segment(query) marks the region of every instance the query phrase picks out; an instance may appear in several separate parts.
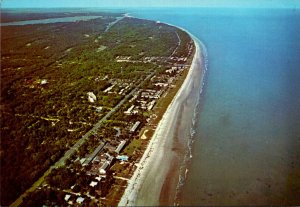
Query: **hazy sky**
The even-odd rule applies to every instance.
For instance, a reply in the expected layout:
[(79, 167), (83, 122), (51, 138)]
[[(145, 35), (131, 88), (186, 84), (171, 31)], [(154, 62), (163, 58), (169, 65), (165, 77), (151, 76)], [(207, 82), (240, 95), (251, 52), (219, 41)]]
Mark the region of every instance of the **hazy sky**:
[(35, 8), (68, 7), (162, 7), (160, 6), (167, 7), (278, 7), (280, 8), (285, 7), (300, 8), (300, 0), (1, 0), (1, 8)]

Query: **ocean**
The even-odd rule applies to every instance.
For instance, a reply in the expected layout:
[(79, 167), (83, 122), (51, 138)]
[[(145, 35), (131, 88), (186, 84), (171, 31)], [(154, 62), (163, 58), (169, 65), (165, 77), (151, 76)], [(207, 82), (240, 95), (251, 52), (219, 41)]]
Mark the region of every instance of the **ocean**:
[[(141, 9), (127, 10), (131, 16), (169, 23), (184, 28), (200, 39), (207, 49), (208, 70), (205, 74), (205, 84), (199, 92), (200, 96), (199, 102), (195, 107), (195, 120), (189, 137), (185, 140), (191, 143), (191, 151), (187, 149), (187, 158), (182, 165), (182, 176), (178, 185), (178, 190), (175, 202), (180, 205), (188, 206), (245, 205), (300, 205), (300, 34), (300, 11), (296, 9), (232, 9), (228, 8), (158, 9)], [(51, 23), (58, 20), (52, 18)], [(50, 23), (48, 19), (45, 23)]]
[(205, 79), (204, 89), (197, 109), (196, 121), (191, 134), (186, 140), (192, 140), (192, 158), (183, 164), (187, 167), (185, 177), (179, 188), (177, 203), (185, 206), (200, 205), (293, 205), (300, 204), (300, 34), (300, 11), (296, 9), (256, 9), (204, 8), (182, 9), (174, 8), (170, 9), (142, 9), (129, 11), (131, 16), (169, 23), (186, 29), (202, 41), (207, 48), (208, 68)]

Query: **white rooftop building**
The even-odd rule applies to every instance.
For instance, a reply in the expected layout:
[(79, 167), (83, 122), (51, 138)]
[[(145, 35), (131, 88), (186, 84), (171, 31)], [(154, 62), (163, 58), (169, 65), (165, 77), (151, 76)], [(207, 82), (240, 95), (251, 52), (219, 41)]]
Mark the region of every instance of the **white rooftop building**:
[(98, 182), (92, 181), (90, 184), (91, 187), (93, 187), (97, 186)]
[(111, 164), (107, 161), (106, 160), (102, 166), (101, 166), (99, 170), (100, 174), (106, 174), (106, 170), (109, 166)]
[(71, 195), (67, 194), (66, 194), (64, 198), (65, 201), (68, 201), (70, 199)]
[(89, 102), (93, 103), (94, 102), (97, 100), (96, 96), (93, 92), (89, 92), (87, 93)]
[(77, 203), (82, 204), (84, 200), (84, 198), (82, 197), (78, 197), (76, 200)]
[(42, 79), (44, 80), (41, 80), (40, 84), (43, 85), (48, 83), (47, 79)]
[(137, 121), (130, 130), (130, 132), (135, 132), (137, 128), (138, 128), (141, 123), (140, 121)]
[(126, 143), (126, 142), (124, 139), (123, 142), (122, 140), (116, 149), (115, 152), (119, 154), (120, 152), (123, 148)]

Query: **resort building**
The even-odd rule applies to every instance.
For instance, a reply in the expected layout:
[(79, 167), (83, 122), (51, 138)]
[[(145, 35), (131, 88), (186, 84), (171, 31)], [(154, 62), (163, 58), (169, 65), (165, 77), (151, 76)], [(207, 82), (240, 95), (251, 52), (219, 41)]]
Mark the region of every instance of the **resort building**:
[(115, 152), (119, 154), (121, 150), (122, 150), (126, 143), (126, 142), (124, 139), (123, 142), (122, 140), (116, 149)]

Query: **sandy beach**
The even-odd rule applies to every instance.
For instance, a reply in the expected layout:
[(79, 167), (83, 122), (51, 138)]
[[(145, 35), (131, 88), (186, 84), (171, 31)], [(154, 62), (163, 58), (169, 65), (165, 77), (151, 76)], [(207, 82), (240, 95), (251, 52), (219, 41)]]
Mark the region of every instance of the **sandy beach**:
[(204, 73), (204, 61), (200, 46), (200, 41), (191, 35), (195, 43), (196, 49), (189, 72), (184, 82), (174, 98), (160, 121), (154, 134), (150, 141), (146, 150), (142, 157), (134, 174), (128, 183), (128, 185), (119, 203), (119, 206), (142, 206), (173, 205), (176, 194), (176, 189), (178, 182), (180, 171), (180, 166), (187, 152), (187, 147), (190, 135), (190, 129), (193, 123), (194, 110), (198, 101)]

